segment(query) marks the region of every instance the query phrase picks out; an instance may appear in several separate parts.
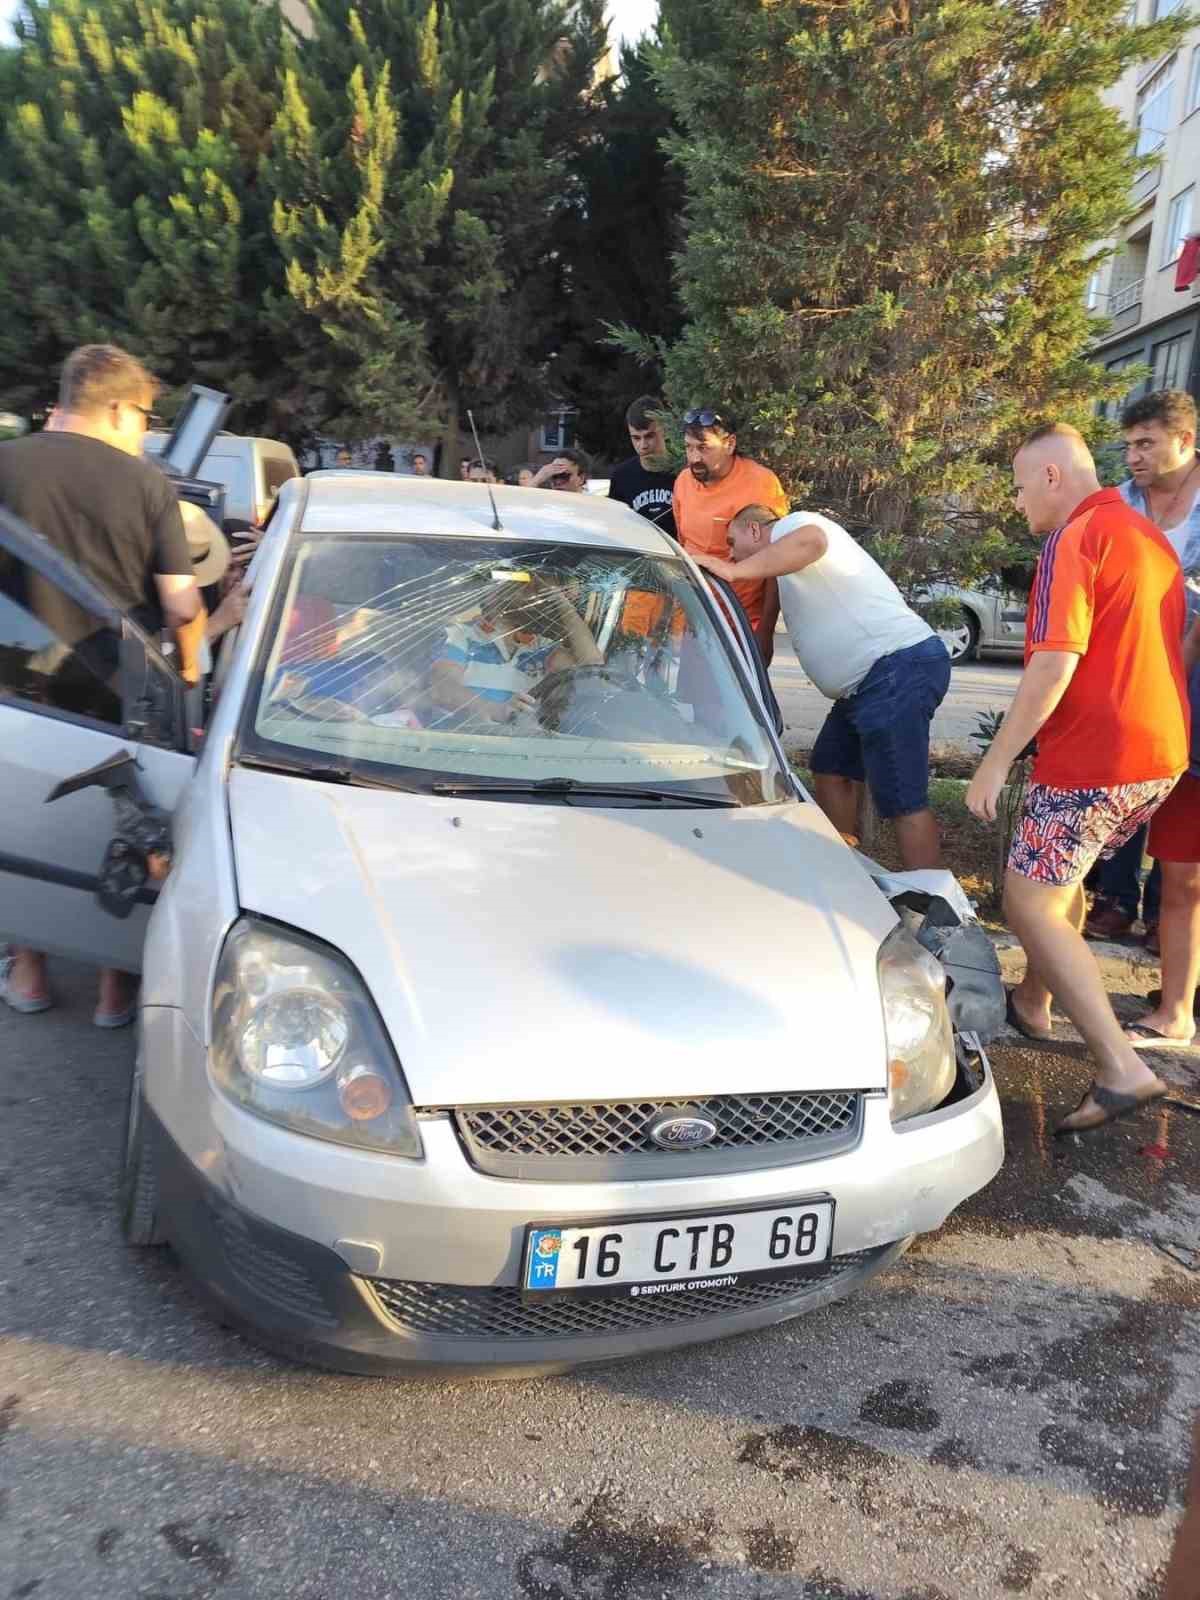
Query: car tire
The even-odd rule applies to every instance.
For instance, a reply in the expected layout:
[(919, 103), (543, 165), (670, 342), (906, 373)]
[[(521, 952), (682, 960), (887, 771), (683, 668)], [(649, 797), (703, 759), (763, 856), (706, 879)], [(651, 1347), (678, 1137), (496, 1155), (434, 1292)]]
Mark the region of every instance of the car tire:
[(125, 1143), (118, 1190), (118, 1205), (121, 1230), (126, 1243), (139, 1248), (159, 1246), (167, 1242), (160, 1220), (159, 1184), (152, 1142), (148, 1140), (140, 1052), (140, 1048), (131, 1077), (125, 1129)]
[(963, 606), (959, 610), (959, 620), (952, 624), (941, 627), (937, 631), (948, 651), (952, 665), (960, 665), (976, 660), (978, 653), (980, 630), (979, 623), (972, 613)]

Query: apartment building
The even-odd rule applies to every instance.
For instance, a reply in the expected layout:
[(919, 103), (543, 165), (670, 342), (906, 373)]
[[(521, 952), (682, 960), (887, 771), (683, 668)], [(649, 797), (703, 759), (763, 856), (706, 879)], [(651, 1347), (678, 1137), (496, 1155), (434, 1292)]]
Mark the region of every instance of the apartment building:
[[(1130, 70), (1107, 97), (1137, 129), (1139, 155), (1159, 157), (1139, 174), (1131, 189), (1131, 211), (1115, 243), (1115, 254), (1094, 272), (1087, 288), (1088, 306), (1109, 318), (1109, 326), (1096, 349), (1108, 371), (1143, 363), (1153, 368), (1147, 388), (1184, 388), (1200, 398), (1200, 276), (1185, 290), (1176, 290), (1177, 263), (1188, 236), (1200, 232), (1200, 28), (1197, 24), (1170, 55)], [(1145, 22), (1183, 9), (1183, 0), (1134, 0), (1129, 17)]]

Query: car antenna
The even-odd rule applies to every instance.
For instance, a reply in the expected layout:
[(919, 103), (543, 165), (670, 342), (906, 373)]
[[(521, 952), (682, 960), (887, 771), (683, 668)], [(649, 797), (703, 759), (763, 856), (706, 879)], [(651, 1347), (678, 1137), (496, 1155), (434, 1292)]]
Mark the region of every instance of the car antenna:
[[(472, 410), (468, 408), (467, 415), (473, 436), (477, 454), (477, 460), (483, 465), (484, 459), (481, 445)], [(493, 515), (493, 531), (504, 531), (501, 522), (491, 483), (486, 482)]]

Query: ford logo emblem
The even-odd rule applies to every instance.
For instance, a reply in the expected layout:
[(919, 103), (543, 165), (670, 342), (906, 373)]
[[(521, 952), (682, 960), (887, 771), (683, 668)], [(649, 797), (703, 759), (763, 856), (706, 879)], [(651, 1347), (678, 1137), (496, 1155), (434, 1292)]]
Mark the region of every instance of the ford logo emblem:
[(717, 1136), (718, 1127), (710, 1118), (696, 1114), (671, 1113), (656, 1117), (649, 1125), (647, 1130), (651, 1140), (661, 1148), (673, 1150), (688, 1150), (700, 1148), (708, 1144)]

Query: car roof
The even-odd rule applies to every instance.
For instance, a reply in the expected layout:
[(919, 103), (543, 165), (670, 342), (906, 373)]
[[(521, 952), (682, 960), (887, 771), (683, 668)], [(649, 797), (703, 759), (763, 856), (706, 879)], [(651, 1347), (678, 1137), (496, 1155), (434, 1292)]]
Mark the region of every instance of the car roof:
[(502, 526), (496, 531), (487, 485), (347, 469), (310, 472), (304, 481), (306, 494), (299, 530), (305, 534), (414, 534), (473, 537), (485, 536), (613, 547), (651, 555), (679, 554), (676, 543), (622, 503), (590, 495), (496, 485), (492, 487)]

